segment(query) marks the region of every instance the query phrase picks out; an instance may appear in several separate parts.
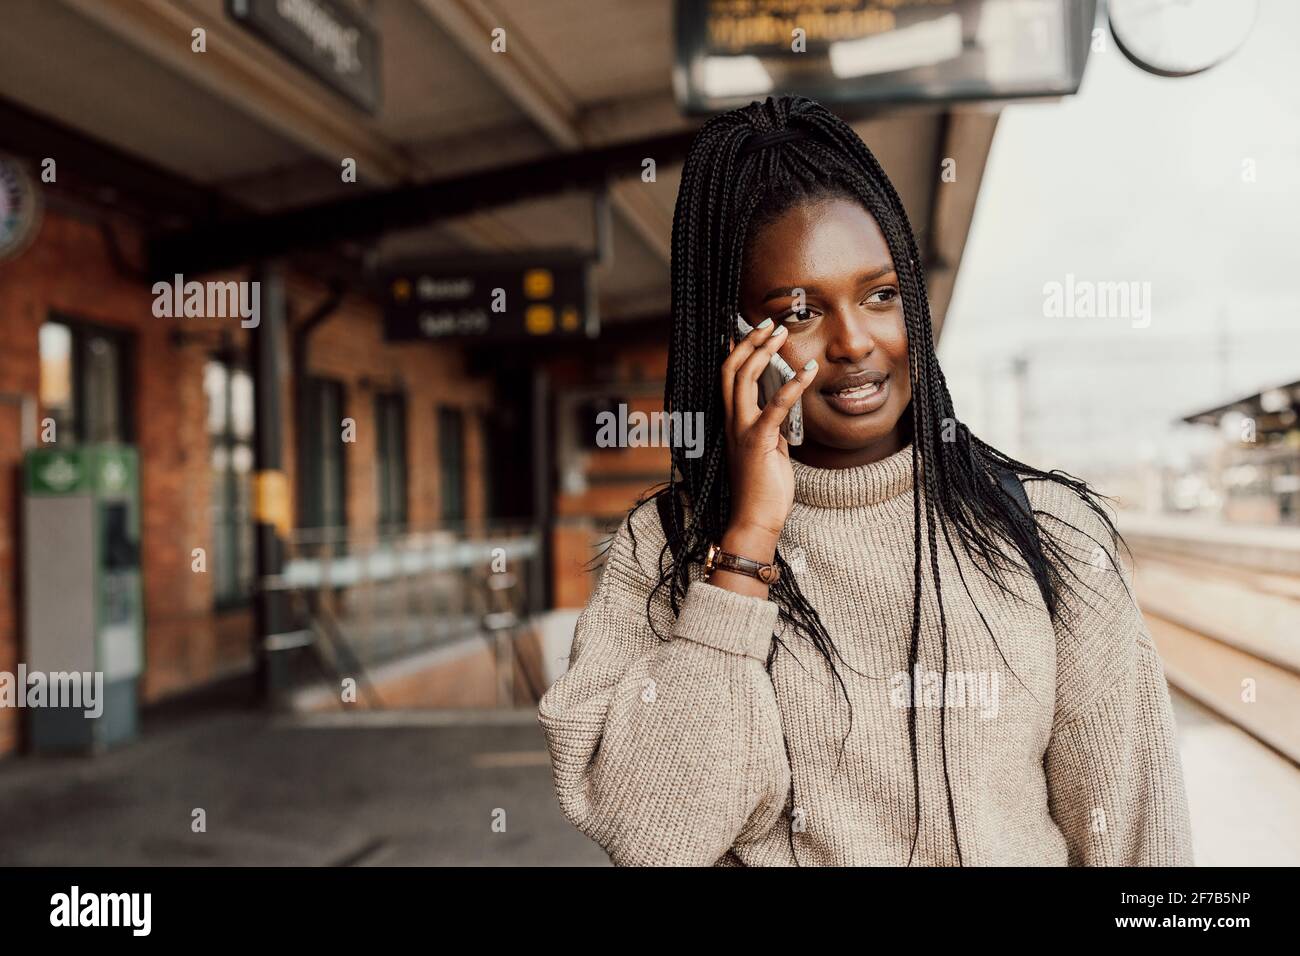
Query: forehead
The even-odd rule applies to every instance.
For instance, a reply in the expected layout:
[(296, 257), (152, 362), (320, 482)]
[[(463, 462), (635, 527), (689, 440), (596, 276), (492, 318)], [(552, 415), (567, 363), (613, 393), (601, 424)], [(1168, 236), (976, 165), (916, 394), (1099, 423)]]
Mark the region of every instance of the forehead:
[(820, 277), (828, 279), (855, 275), (889, 265), (892, 261), (884, 236), (874, 217), (858, 202), (839, 197), (794, 205), (777, 219), (761, 227), (751, 240), (744, 270), (745, 285), (785, 280), (811, 282)]

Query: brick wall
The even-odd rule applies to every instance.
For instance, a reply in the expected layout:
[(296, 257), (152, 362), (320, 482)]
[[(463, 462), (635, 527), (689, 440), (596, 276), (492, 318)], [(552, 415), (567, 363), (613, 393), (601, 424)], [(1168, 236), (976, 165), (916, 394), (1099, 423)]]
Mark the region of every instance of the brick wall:
[[(581, 491), (558, 489), (554, 502), (555, 524), (551, 532), (553, 567), (552, 605), (557, 608), (582, 608), (587, 602), (598, 578), (590, 566), (619, 522), (642, 495), (667, 478), (671, 464), (669, 449), (660, 446), (591, 449), (577, 455), (586, 486)], [(667, 364), (667, 345), (656, 342), (603, 348), (599, 362), (585, 362), (580, 359), (555, 363), (551, 369), (556, 390), (593, 389), (608, 395), (625, 398), (629, 411), (650, 414), (662, 411), (663, 382)], [(582, 423), (595, 430), (595, 421)]]
[[(350, 298), (311, 334), (306, 364), (311, 374), (340, 380), (345, 386), (345, 412), (356, 421), (355, 443), (345, 444), (348, 531), (360, 534), (374, 530), (377, 516), (374, 401), (376, 392), (399, 391), (405, 395), (408, 469), (408, 524), (413, 528), (427, 528), (439, 523), (441, 511), (436, 410), (440, 405), (453, 406), (466, 411), (466, 517), (480, 521), (486, 512), (482, 475), (483, 439), (481, 419), (491, 397), (491, 382), (472, 379), (465, 373), (463, 352), (447, 344), (384, 343), (381, 324), (373, 307)], [(324, 297), (324, 291), (303, 280), (290, 283), (291, 311), (303, 314)]]
[[(190, 572), (190, 548), (207, 544), (206, 411), (201, 379), (202, 353), (193, 348), (179, 348), (169, 340), (173, 323), (152, 317), (152, 296), (146, 283), (117, 271), (99, 223), (49, 212), (33, 245), (18, 257), (0, 265), (0, 333), (6, 343), (0, 374), (0, 391), (37, 397), (39, 389), (39, 327), (54, 312), (132, 334), (134, 355), (132, 393), (133, 425), (141, 453), (142, 535), (141, 554), (148, 633), (144, 693), (149, 699), (194, 683), (216, 667), (210, 577)], [(18, 512), (20, 487), (12, 470), (22, 458), (16, 444), (6, 444), (5, 464), (11, 471), (5, 506)], [(6, 671), (18, 660), (20, 624), (11, 621), (0, 636)], [(10, 727), (0, 742), (0, 750), (13, 749), (18, 713), (0, 711), (0, 725)], [(129, 249), (135, 238), (126, 223), (112, 223), (113, 231)], [(0, 531), (6, 551), (19, 552), (15, 528)], [(6, 575), (6, 596), (16, 595), (18, 583)]]
[[(214, 562), (203, 367), (224, 328), (239, 346), (246, 340), (237, 319), (161, 319), (153, 316), (151, 287), (137, 274), (116, 265), (99, 220), (50, 210), (33, 245), (0, 268), (0, 434), (0, 670), (14, 672), (22, 653), (17, 571), (20, 407), (4, 398), (39, 395), (39, 328), (52, 312), (132, 333), (134, 357), (131, 390), (133, 425), (141, 456), (142, 536), (146, 656), (142, 696), (148, 702), (201, 685), (251, 664), (251, 613), (246, 609), (215, 613), (212, 576), (191, 571), (191, 549), (207, 548), (209, 570)], [(347, 447), (349, 527), (360, 532), (375, 527), (373, 391), (396, 385), (407, 393), (408, 511), (412, 528), (434, 523), (439, 515), (436, 407), (441, 402), (467, 409), (467, 512), (472, 518), (484, 515), (480, 413), (490, 399), (490, 384), (466, 377), (460, 354), (455, 348), (383, 343), (377, 309), (360, 299), (346, 299), (337, 314), (316, 328), (308, 358), (312, 371), (345, 381), (347, 414), (357, 420), (357, 443)], [(308, 313), (324, 296), (326, 290), (303, 278), (291, 278), (288, 287), (291, 321)], [(125, 221), (111, 224), (122, 262), (140, 261), (140, 236)], [(18, 747), (20, 713), (0, 708), (0, 755)], [(284, 432), (286, 470), (293, 490), (295, 435), (291, 422)], [(292, 380), (287, 374), (282, 385), (285, 416), (293, 411)]]

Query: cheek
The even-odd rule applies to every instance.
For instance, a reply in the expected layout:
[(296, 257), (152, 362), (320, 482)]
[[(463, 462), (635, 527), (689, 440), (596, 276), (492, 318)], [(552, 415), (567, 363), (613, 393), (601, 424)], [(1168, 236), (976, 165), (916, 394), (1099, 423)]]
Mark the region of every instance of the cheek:
[(909, 352), (906, 329), (900, 316), (896, 325), (887, 338), (879, 340), (877, 344), (889, 355), (892, 364), (897, 369), (907, 370)]
[(912, 397), (910, 378), (909, 374), (905, 370), (895, 377), (899, 387), (895, 390), (896, 400), (901, 408), (905, 406), (911, 401)]
[(798, 372), (811, 360), (816, 360), (822, 365), (822, 349), (820, 341), (814, 341), (808, 336), (789, 335), (789, 342), (779, 349), (779, 354), (794, 371)]
[(909, 364), (909, 352), (906, 329), (901, 312), (888, 336), (877, 340), (878, 346), (888, 355), (893, 372), (896, 399), (904, 405), (911, 399), (911, 388)]

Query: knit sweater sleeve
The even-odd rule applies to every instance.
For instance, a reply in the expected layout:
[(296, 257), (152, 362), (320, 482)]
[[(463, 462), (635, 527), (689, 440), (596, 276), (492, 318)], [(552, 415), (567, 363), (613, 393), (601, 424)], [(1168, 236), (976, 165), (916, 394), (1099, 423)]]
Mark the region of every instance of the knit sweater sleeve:
[(1092, 866), (1193, 866), (1189, 815), (1174, 718), (1162, 663), (1134, 596), (1131, 572), (1115, 549), (1100, 519), (1067, 489), (1056, 484), (1032, 497), (1045, 504), (1047, 527), (1059, 535), (1079, 579), (1069, 578), (1077, 593), (1066, 598), (1063, 617), (1057, 628), (1057, 696), (1054, 720), (1044, 760), (1051, 814), (1067, 841), (1070, 865)]
[(538, 713), (550, 753), (557, 797), (567, 819), (603, 847), (617, 865), (714, 865), (733, 845), (755, 839), (777, 824), (791, 782), (774, 690), (765, 666), (779, 609), (775, 604), (693, 580), (675, 621), (664, 600), (650, 602), (661, 639), (651, 628), (646, 614), (663, 542), (654, 507), (643, 507), (624, 523), (612, 542), (598, 588), (577, 623), (567, 672), (542, 696)]

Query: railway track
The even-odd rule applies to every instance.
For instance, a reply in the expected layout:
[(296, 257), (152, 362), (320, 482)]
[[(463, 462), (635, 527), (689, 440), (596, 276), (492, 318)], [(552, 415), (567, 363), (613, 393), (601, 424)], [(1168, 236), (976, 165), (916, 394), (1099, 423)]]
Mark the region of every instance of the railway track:
[(1300, 767), (1300, 576), (1225, 565), (1162, 550), (1136, 547), (1135, 585), (1143, 614), (1160, 653), (1169, 683)]

